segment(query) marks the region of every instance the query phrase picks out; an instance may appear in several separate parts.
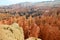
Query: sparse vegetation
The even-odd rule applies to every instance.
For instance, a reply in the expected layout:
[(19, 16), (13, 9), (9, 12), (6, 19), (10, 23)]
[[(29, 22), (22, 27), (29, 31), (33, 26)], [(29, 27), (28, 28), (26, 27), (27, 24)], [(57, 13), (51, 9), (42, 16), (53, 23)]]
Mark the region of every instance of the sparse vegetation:
[(0, 25), (3, 24), (11, 25), (12, 24), (16, 22), (16, 24), (17, 22), (19, 26), (23, 28), (24, 34), (24, 38), (26, 39), (30, 37), (41, 38), (39, 39), (46, 40), (60, 40), (60, 8), (58, 7), (45, 7), (41, 9), (39, 8), (41, 7), (34, 7), (34, 6), (31, 8), (29, 8), (25, 7), (27, 8), (15, 9), (10, 8), (12, 9), (5, 9), (5, 11), (3, 10), (4, 11), (0, 10)]

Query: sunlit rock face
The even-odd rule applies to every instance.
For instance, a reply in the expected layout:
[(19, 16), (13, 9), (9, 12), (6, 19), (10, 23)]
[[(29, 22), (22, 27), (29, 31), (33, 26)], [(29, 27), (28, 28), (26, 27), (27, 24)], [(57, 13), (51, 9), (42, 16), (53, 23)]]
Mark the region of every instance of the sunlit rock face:
[(28, 38), (28, 39), (25, 40), (40, 40), (42, 39), (31, 37)]
[(20, 28), (17, 23), (13, 23), (12, 25), (0, 25), (0, 40), (24, 40), (23, 28), (22, 30), (21, 26)]

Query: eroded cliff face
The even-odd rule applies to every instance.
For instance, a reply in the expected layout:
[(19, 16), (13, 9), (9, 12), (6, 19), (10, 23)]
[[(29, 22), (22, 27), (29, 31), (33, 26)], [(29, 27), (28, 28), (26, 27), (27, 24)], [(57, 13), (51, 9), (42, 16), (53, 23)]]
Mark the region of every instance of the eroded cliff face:
[(24, 40), (24, 33), (22, 27), (19, 27), (17, 23), (13, 23), (12, 25), (0, 25), (0, 40)]

